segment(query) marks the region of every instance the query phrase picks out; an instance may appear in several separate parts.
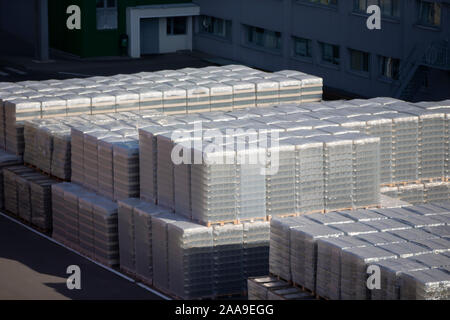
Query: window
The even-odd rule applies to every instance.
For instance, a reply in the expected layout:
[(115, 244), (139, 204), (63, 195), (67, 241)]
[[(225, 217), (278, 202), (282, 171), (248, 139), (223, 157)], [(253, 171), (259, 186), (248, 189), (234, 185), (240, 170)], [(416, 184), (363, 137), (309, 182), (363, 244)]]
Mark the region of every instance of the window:
[(199, 28), (200, 32), (209, 34), (227, 39), (231, 39), (231, 21), (222, 19), (209, 16), (201, 15), (199, 21)]
[(281, 33), (279, 32), (272, 31), (261, 28), (250, 26), (246, 26), (246, 32), (247, 30), (246, 39), (247, 43), (253, 45), (266, 48), (266, 49), (277, 50), (281, 50)]
[(97, 30), (113, 29), (117, 29), (117, 0), (96, 0), (96, 16)]
[(339, 47), (340, 46), (323, 43), (321, 43), (322, 55), (322, 61), (328, 63), (336, 65), (340, 65), (340, 51)]
[(383, 76), (390, 79), (397, 80), (399, 79), (399, 75), (400, 61), (399, 59), (392, 58), (390, 57), (380, 56), (380, 60), (381, 74)]
[(187, 17), (173, 17), (171, 18), (167, 18), (167, 35), (185, 35), (187, 32)]
[(384, 16), (393, 17), (399, 17), (399, 0), (354, 0), (354, 11), (356, 11), (367, 12), (367, 8), (371, 5), (377, 5), (379, 6), (381, 10), (381, 14)]
[(432, 26), (440, 26), (441, 22), (441, 4), (436, 2), (432, 2), (420, 0), (418, 3), (419, 15), (418, 19), (420, 24)]
[(293, 37), (294, 45), (294, 54), (295, 56), (306, 57), (312, 57), (311, 50), (311, 40), (303, 38), (295, 37)]
[(350, 49), (350, 69), (354, 71), (365, 72), (369, 72), (369, 54), (365, 52)]

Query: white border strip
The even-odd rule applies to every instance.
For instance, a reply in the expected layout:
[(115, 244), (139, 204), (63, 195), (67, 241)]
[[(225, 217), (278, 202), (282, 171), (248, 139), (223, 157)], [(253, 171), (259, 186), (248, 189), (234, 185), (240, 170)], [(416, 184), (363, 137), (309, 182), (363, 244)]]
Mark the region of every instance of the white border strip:
[(72, 248), (68, 247), (52, 238), (38, 231), (7, 215), (0, 211), (0, 215), (15, 223), (19, 225), (52, 242), (68, 250), (101, 267), (104, 269), (109, 271), (130, 282), (134, 283), (140, 287), (160, 297), (165, 300), (172, 300), (171, 298), (139, 282), (138, 282), (131, 278), (123, 274), (92, 259), (83, 255)]

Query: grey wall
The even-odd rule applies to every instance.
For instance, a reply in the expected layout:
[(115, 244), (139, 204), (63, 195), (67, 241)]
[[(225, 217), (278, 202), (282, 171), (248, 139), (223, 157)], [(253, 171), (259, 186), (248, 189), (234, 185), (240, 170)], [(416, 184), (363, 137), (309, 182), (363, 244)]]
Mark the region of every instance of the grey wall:
[[(417, 17), (417, 0), (400, 0), (400, 19), (382, 19), (382, 30), (369, 31), (366, 26), (367, 15), (353, 13), (353, 0), (340, 0), (337, 9), (330, 8), (295, 0), (194, 0), (201, 8), (201, 14), (232, 20), (232, 41), (227, 41), (200, 34), (194, 34), (194, 49), (269, 70), (294, 69), (324, 77), (325, 86), (331, 87), (369, 97), (388, 95), (395, 91), (395, 85), (387, 81), (380, 80), (378, 58), (379, 54), (404, 60), (409, 56), (414, 46), (424, 51), (430, 42), (440, 39), (450, 39), (450, 0), (441, 0), (443, 6), (441, 24), (439, 29), (424, 28), (416, 25)], [(243, 23), (272, 30), (282, 32), (283, 44), (281, 52), (273, 53), (262, 49), (248, 48), (243, 41), (244, 33)], [(368, 75), (353, 73), (349, 67), (349, 48), (370, 52), (370, 71)], [(340, 45), (341, 63), (339, 67), (321, 64), (319, 41)], [(293, 58), (292, 36), (298, 36), (313, 40), (313, 59)]]
[(0, 30), (7, 32), (15, 36), (28, 43), (33, 44), (35, 43), (36, 33), (36, 9), (35, 0), (0, 0)]

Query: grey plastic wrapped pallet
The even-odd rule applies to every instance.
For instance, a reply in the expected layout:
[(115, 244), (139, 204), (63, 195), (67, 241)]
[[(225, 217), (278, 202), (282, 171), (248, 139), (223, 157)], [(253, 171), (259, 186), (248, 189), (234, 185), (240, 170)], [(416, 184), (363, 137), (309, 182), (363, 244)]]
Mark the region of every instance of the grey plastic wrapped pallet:
[(181, 88), (186, 89), (187, 99), (187, 107), (186, 109), (188, 114), (202, 112), (206, 112), (211, 110), (210, 99), (210, 90), (207, 86), (187, 85), (178, 87)]
[(87, 194), (89, 195), (79, 197), (78, 202), (78, 222), (79, 226), (78, 230), (79, 234), (79, 240), (80, 248), (81, 252), (89, 256), (90, 257), (94, 257), (95, 249), (95, 240), (94, 242), (95, 233), (93, 217), (93, 207), (92, 203), (96, 200), (96, 194)]
[(246, 278), (267, 275), (269, 272), (269, 252), (270, 230), (270, 222), (262, 221), (257, 221), (253, 222), (248, 222), (243, 224), (243, 228), (244, 232), (243, 237), (243, 258), (245, 277)]
[(65, 125), (61, 125), (58, 131), (52, 133), (53, 135), (53, 149), (51, 163), (51, 174), (56, 177), (65, 180), (69, 180), (71, 176), (71, 136), (70, 138), (71, 131), (70, 127)]
[(279, 86), (279, 104), (296, 103), (301, 103), (302, 85), (302, 81), (294, 78), (288, 77), (277, 76), (270, 79), (273, 81), (278, 82)]
[(161, 88), (163, 95), (163, 101), (164, 113), (169, 115), (173, 114), (186, 113), (187, 111), (187, 93), (186, 89), (171, 87), (167, 86)]
[(346, 134), (339, 137), (353, 139), (353, 185), (352, 196), (353, 208), (357, 208), (375, 206), (379, 205), (380, 201), (379, 195), (380, 193), (380, 138), (367, 136), (359, 134)]
[(370, 293), (367, 287), (367, 266), (380, 261), (390, 259), (397, 259), (396, 255), (380, 248), (369, 246), (367, 247), (359, 247), (346, 249), (342, 250), (341, 259), (341, 298), (344, 300), (365, 300), (370, 298)]
[(90, 98), (91, 102), (91, 114), (113, 113), (116, 112), (116, 97), (114, 91), (107, 93), (94, 93), (86, 94), (85, 96)]
[[(296, 158), (295, 146), (290, 144), (280, 144), (277, 148), (276, 146), (267, 148), (266, 166), (270, 170), (266, 174), (266, 207), (268, 215), (274, 216), (278, 216), (295, 213), (296, 208), (295, 193), (295, 156)], [(276, 161), (278, 161), (278, 168), (275, 166), (277, 165)]]
[(245, 288), (243, 261), (243, 224), (234, 225), (230, 224), (226, 224), (222, 226), (213, 226), (213, 235), (214, 251), (213, 256), (214, 264), (213, 262), (214, 277), (213, 281), (214, 285), (214, 294), (217, 296), (228, 294), (231, 292), (238, 293), (243, 292)]
[(136, 274), (135, 253), (135, 229), (136, 227), (134, 223), (134, 207), (140, 204), (140, 200), (137, 198), (128, 198), (130, 199), (118, 200), (118, 227), (119, 249), (120, 267), (127, 272), (132, 274)]
[(207, 227), (188, 222), (181, 221), (169, 224), (168, 229), (169, 263), (169, 290), (176, 296), (185, 299), (208, 297), (214, 296), (214, 280), (213, 276), (214, 272), (213, 253), (213, 228)]
[(93, 132), (86, 133), (84, 136), (83, 158), (84, 186), (89, 189), (96, 192), (100, 191), (98, 178), (100, 167), (107, 164), (99, 162), (98, 155), (98, 148), (100, 140), (112, 137), (120, 138), (121, 136), (118, 134), (107, 131), (103, 129), (102, 130)]
[(351, 236), (342, 236), (340, 237), (336, 237), (322, 238), (317, 240), (317, 262), (316, 285), (316, 291), (319, 296), (331, 299), (332, 300), (339, 300), (341, 297), (341, 254), (342, 250), (347, 248), (364, 247), (368, 245), (368, 243)]
[(87, 124), (89, 125), (79, 126), (71, 128), (71, 168), (72, 170), (71, 181), (83, 185), (84, 183), (84, 168), (83, 164), (84, 160), (84, 134), (97, 131), (100, 129), (97, 125)]
[(139, 129), (140, 159), (140, 169), (141, 191), (141, 198), (151, 202), (156, 203), (157, 199), (157, 135), (169, 132), (176, 129), (173, 127), (164, 127), (152, 126), (145, 128)]
[(97, 261), (109, 266), (114, 266), (119, 264), (119, 252), (118, 229), (118, 219), (117, 215), (118, 209), (117, 204), (105, 198), (99, 196), (93, 203), (94, 240), (94, 256)]
[(254, 83), (243, 81), (230, 81), (223, 83), (229, 85), (233, 88), (233, 109), (238, 109), (250, 107), (254, 107), (256, 103), (256, 91)]
[(289, 143), (295, 146), (296, 158), (296, 162), (295, 166), (296, 170), (295, 174), (296, 180), (295, 184), (296, 204), (296, 208), (295, 212), (301, 214), (313, 212), (322, 212), (324, 209), (324, 181), (323, 177), (324, 173), (323, 160), (323, 142), (315, 141), (310, 139), (296, 138), (285, 140), (285, 143)]
[(153, 285), (157, 288), (161, 290), (169, 291), (169, 268), (168, 225), (176, 221), (182, 221), (186, 219), (172, 213), (164, 213), (152, 216), (151, 220), (152, 226), (152, 255), (159, 258), (157, 259), (153, 259)]
[(314, 222), (303, 217), (296, 217), (280, 218), (274, 217), (270, 223), (270, 240), (269, 265), (270, 273), (277, 275), (286, 280), (292, 280), (291, 266), (290, 245), (291, 247), (290, 234), (290, 230), (293, 228), (313, 224)]
[(324, 177), (324, 191), (325, 209), (330, 210), (348, 208), (352, 208), (353, 204), (352, 199), (353, 186), (352, 188), (353, 178), (353, 142), (349, 139), (344, 139), (339, 136), (320, 136), (313, 139), (324, 143), (324, 162), (325, 166)]
[[(237, 181), (236, 196), (236, 213), (238, 218), (242, 221), (251, 220), (255, 218), (265, 218), (266, 214), (266, 166), (264, 162), (266, 150), (257, 146), (256, 142), (244, 143), (242, 145), (243, 149), (239, 148), (236, 154), (237, 161), (236, 172)], [(240, 144), (239, 139), (238, 140), (238, 144)]]
[(67, 102), (65, 99), (58, 97), (42, 97), (40, 98), (36, 98), (41, 102), (42, 114), (42, 118), (46, 118), (63, 117), (67, 115)]
[(223, 221), (233, 221), (237, 219), (235, 193), (236, 195), (236, 175), (235, 150), (229, 151), (221, 145), (218, 146), (220, 150), (206, 150), (210, 143), (206, 143), (198, 147), (194, 143), (194, 159), (203, 159), (202, 164), (195, 164), (191, 166), (191, 188), (196, 191), (192, 193), (192, 219), (204, 223), (218, 222)]
[(126, 142), (115, 143), (113, 146), (113, 161), (114, 183), (114, 199), (116, 200), (125, 199), (131, 197), (135, 197), (139, 196), (139, 141), (133, 139)]
[(5, 188), (3, 178), (3, 169), (4, 169), (11, 166), (15, 166), (21, 164), (21, 162), (19, 158), (18, 157), (1, 150), (0, 151), (0, 209), (4, 209), (5, 198), (3, 197), (5, 196), (4, 192)]
[(290, 230), (290, 261), (292, 273), (292, 278), (293, 282), (303, 286), (314, 292), (316, 291), (317, 256), (317, 239), (321, 238), (336, 237), (344, 235), (344, 233), (328, 226), (321, 225), (317, 223), (301, 227), (295, 227)]
[(380, 289), (375, 289), (371, 291), (371, 300), (400, 300), (401, 274), (407, 272), (429, 269), (425, 266), (417, 262), (406, 259), (401, 259), (385, 260), (381, 261), (375, 264), (380, 267), (381, 274), (380, 285)]
[(255, 84), (256, 94), (256, 107), (264, 107), (271, 106), (275, 105), (279, 103), (279, 96), (280, 86), (278, 82), (271, 79), (256, 79), (250, 81)]
[(302, 81), (302, 103), (313, 102), (322, 100), (323, 84), (323, 79), (321, 78), (304, 74), (306, 75), (291, 76), (294, 78)]
[(118, 91), (114, 92), (114, 93), (116, 100), (116, 107), (115, 111), (118, 112), (139, 111), (140, 109), (140, 99), (139, 94), (131, 91), (122, 90), (124, 91)]
[(7, 151), (17, 155), (22, 155), (24, 150), (24, 121), (36, 118), (41, 118), (41, 105), (40, 101), (29, 99), (16, 99), (4, 102), (5, 120), (5, 130), (6, 140), (5, 146)]
[(141, 201), (138, 205), (134, 207), (133, 212), (135, 230), (135, 241), (134, 245), (136, 273), (138, 277), (142, 279), (148, 283), (152, 283), (153, 279), (153, 259), (152, 244), (153, 240), (152, 227), (152, 217), (168, 211), (163, 208), (155, 205), (154, 204)]
[(210, 93), (210, 111), (229, 111), (233, 109), (233, 87), (224, 83), (208, 83), (201, 86), (208, 88)]
[(450, 287), (450, 280), (449, 273), (440, 269), (432, 269), (430, 270), (409, 271), (401, 274), (401, 278), (402, 288), (400, 294), (400, 298), (403, 300), (448, 300), (450, 297), (449, 291)]
[(149, 110), (154, 110), (159, 112), (163, 112), (163, 101), (162, 92), (157, 90), (155, 90), (150, 87), (143, 87), (141, 88), (133, 91), (139, 94), (139, 109), (140, 111)]

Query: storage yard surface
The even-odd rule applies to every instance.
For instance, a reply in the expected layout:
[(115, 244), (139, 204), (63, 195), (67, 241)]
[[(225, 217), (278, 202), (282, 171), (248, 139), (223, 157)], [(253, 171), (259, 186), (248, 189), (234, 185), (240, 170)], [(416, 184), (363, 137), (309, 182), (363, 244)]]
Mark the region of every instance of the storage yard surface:
[[(59, 81), (0, 83), (0, 147), (7, 151), (0, 151), (0, 207), (20, 221), (50, 235), (65, 246), (109, 268), (113, 268), (175, 299), (217, 299), (235, 297), (271, 299), (309, 299), (320, 297), (335, 299), (372, 299), (377, 296), (366, 292), (366, 263), (395, 259), (395, 264), (387, 266), (389, 290), (376, 298), (448, 299), (450, 286), (448, 229), (450, 205), (432, 205), (449, 200), (449, 159), (450, 101), (413, 104), (390, 98), (357, 99), (346, 101), (322, 101), (323, 79), (296, 71), (287, 70), (269, 73), (237, 65), (219, 67), (193, 68)], [(85, 266), (86, 260), (71, 262), (58, 253), (46, 248), (50, 242), (28, 254), (16, 245), (40, 244), (27, 236), (6, 233), (5, 256), (22, 253), (37, 265), (30, 270), (42, 270), (55, 259), (56, 278), (43, 279), (34, 274), (21, 278), (57, 284), (56, 294), (64, 293), (67, 265), (80, 265), (84, 282), (93, 277), (92, 297), (83, 296), (83, 289), (72, 298), (112, 298), (122, 284), (116, 284)], [(180, 146), (184, 155), (200, 156), (203, 161), (175, 164), (172, 151)], [(0, 265), (13, 275), (22, 268), (18, 257)], [(247, 143), (242, 130), (260, 130), (257, 140)], [(139, 294), (123, 289), (119, 298), (133, 298)], [(257, 163), (241, 162), (251, 155), (258, 156)], [(269, 146), (260, 135), (272, 131)], [(419, 270), (406, 259), (412, 258), (421, 262)], [(227, 139), (219, 143), (215, 138), (216, 132)], [(331, 244), (320, 245), (323, 238), (332, 238)], [(36, 284), (38, 292), (52, 286)], [(112, 269), (102, 269), (112, 277), (117, 276)], [(383, 206), (412, 209), (379, 209)], [(99, 288), (108, 289), (108, 294), (97, 292)], [(428, 202), (431, 206), (410, 207)], [(16, 287), (9, 278), (6, 286)], [(421, 271), (403, 277), (409, 271)], [(245, 151), (238, 148), (244, 141)], [(340, 269), (329, 269), (330, 263)]]
[[(59, 300), (72, 299), (162, 299), (157, 295), (152, 293), (134, 283), (129, 281), (65, 248), (35, 233), (3, 216), (0, 217), (0, 299), (55, 299)], [(67, 267), (71, 265), (77, 265), (81, 268), (82, 290), (69, 290), (66, 285), (66, 280), (69, 276), (66, 272)]]

